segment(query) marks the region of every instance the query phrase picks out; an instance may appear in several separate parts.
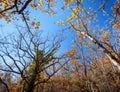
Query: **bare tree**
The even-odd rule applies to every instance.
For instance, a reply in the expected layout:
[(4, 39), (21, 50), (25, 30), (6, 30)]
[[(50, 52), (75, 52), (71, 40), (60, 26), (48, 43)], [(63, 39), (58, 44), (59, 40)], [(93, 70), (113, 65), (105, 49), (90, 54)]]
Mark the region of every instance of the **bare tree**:
[[(60, 40), (56, 37), (54, 37), (54, 41), (51, 42), (52, 39), (48, 39), (48, 37), (44, 38), (42, 38), (42, 36), (40, 32), (39, 31), (33, 32), (22, 32), (21, 34), (20, 27), (17, 27), (19, 33), (18, 33), (19, 35), (16, 34), (12, 35), (11, 36), (7, 41), (6, 39), (7, 44), (2, 44), (0, 45), (1, 47), (0, 51), (1, 65), (0, 69), (3, 73), (6, 72), (13, 74), (11, 75), (17, 77), (21, 77), (21, 83), (23, 91), (28, 92), (33, 92), (35, 87), (39, 85), (40, 83), (44, 83), (48, 81), (62, 66), (60, 66), (56, 67), (56, 64), (59, 64), (59, 58), (56, 56), (55, 55), (56, 52), (60, 46), (60, 44), (61, 40)], [(52, 70), (48, 69), (51, 67), (53, 67), (54, 65), (54, 69)], [(53, 71), (51, 72), (48, 71)], [(3, 83), (5, 84), (4, 81)]]

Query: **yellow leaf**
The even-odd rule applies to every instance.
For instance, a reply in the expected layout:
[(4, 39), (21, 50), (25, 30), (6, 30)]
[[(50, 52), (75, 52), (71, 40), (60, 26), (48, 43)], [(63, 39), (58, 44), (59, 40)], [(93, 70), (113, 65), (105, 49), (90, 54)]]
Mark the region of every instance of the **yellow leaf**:
[(39, 0), (38, 5), (38, 6), (42, 6), (42, 0)]
[(83, 0), (80, 0), (80, 2), (83, 2)]
[(60, 19), (60, 21), (59, 19), (57, 23), (59, 24), (57, 25), (63, 25), (64, 27), (64, 21)]
[(69, 2), (73, 2), (75, 0), (69, 0)]
[(57, 13), (54, 11), (48, 11), (50, 12), (48, 13), (52, 15)]
[(65, 19), (68, 21), (69, 21), (73, 18), (70, 16)]

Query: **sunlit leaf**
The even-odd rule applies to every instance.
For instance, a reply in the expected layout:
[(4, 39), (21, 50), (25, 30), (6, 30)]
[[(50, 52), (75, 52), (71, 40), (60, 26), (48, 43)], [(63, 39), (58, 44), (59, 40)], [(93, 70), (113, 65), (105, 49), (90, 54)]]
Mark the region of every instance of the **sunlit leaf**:
[(42, 0), (39, 0), (38, 2), (38, 6), (42, 6), (43, 5)]
[(70, 62), (71, 64), (75, 64), (76, 63), (76, 59), (71, 59)]
[(80, 2), (83, 2), (83, 0), (80, 0)]

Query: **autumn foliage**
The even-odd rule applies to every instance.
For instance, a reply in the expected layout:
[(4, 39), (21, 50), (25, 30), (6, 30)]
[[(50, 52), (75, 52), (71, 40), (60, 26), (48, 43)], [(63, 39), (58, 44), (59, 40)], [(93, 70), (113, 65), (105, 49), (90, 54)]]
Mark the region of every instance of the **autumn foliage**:
[[(7, 25), (14, 24), (17, 32), (8, 36), (4, 38), (0, 37), (0, 92), (119, 92), (120, 90), (120, 0), (104, 0), (0, 0), (0, 19), (6, 22)], [(58, 20), (53, 23), (58, 26), (62, 29), (62, 35), (58, 33), (49, 37), (45, 34), (42, 35), (42, 32), (40, 28), (43, 25), (39, 19), (41, 13), (46, 14), (50, 17), (53, 16)], [(69, 36), (73, 40), (65, 45), (66, 48), (60, 52), (62, 46), (63, 36), (70, 32), (71, 32)], [(63, 19), (56, 18), (58, 12), (62, 12), (66, 15), (62, 15)], [(66, 45), (71, 42), (71, 47)], [(47, 22), (44, 27), (48, 27)], [(1, 26), (1, 31), (3, 31), (2, 28)], [(45, 20), (43, 17), (43, 21)], [(51, 28), (55, 26), (51, 26)], [(32, 13), (37, 12), (38, 13)], [(49, 33), (52, 34), (52, 32)]]

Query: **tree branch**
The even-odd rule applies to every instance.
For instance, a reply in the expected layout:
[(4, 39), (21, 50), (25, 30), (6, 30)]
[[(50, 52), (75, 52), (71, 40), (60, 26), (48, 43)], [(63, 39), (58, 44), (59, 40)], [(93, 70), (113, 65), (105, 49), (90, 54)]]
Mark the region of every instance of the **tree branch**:
[(2, 13), (12, 9), (16, 6), (14, 5), (12, 6), (1, 11), (0, 12), (1, 15)]
[(33, 0), (27, 0), (25, 4), (21, 9), (21, 11), (20, 9), (18, 13), (20, 14), (24, 12), (23, 11), (27, 8), (28, 4)]

